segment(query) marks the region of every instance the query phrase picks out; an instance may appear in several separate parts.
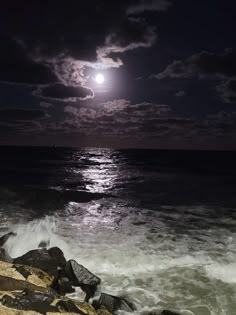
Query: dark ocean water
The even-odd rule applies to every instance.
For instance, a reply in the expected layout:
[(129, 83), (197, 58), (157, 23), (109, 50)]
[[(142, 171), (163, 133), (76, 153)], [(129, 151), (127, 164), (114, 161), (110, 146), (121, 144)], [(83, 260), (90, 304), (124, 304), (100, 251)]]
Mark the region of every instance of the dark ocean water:
[(10, 230), (18, 231), (17, 238), (9, 240), (6, 246), (12, 256), (16, 257), (37, 246), (41, 240), (50, 239), (50, 245), (61, 247), (67, 258), (74, 258), (102, 278), (102, 290), (109, 293), (127, 295), (138, 307), (138, 312), (167, 308), (180, 311), (189, 310), (186, 314), (207, 315), (236, 315), (236, 167), (236, 152), (200, 152), (141, 150), (82, 149), (27, 147), (0, 147), (0, 235)]

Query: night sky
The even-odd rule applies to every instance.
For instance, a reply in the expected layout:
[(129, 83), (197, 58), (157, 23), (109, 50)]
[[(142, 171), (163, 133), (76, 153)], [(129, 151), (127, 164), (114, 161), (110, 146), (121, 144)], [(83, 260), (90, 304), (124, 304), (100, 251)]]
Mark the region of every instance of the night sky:
[(236, 42), (235, 38), (236, 22), (236, 3), (232, 0), (136, 0), (36, 1), (29, 0), (19, 1), (3, 0), (0, 9), (0, 145), (50, 145), (84, 147), (82, 146), (138, 148), (197, 149), (236, 149)]

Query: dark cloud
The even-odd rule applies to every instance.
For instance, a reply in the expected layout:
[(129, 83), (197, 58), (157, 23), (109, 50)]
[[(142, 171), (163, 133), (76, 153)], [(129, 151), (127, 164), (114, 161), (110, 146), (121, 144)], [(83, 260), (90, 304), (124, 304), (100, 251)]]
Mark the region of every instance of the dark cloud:
[[(206, 145), (210, 143), (216, 143), (218, 139), (224, 139), (236, 136), (236, 112), (228, 112), (221, 111), (214, 115), (209, 115), (199, 119), (188, 117), (183, 117), (172, 111), (170, 107), (166, 105), (145, 102), (134, 104), (124, 98), (112, 101), (88, 106), (71, 106), (64, 107), (64, 114), (60, 119), (54, 120), (52, 116), (47, 119), (39, 119), (45, 117), (44, 113), (35, 112), (26, 114), (26, 110), (20, 113), (12, 108), (12, 112), (2, 110), (5, 116), (2, 122), (0, 118), (0, 128), (3, 134), (20, 135), (31, 135), (34, 137), (47, 137), (47, 135), (64, 139), (75, 139), (76, 135), (85, 139), (109, 139), (109, 141), (121, 141), (131, 139), (133, 144), (138, 145), (143, 142), (146, 145), (154, 145), (156, 141), (160, 141), (167, 145), (193, 145), (200, 142)], [(6, 116), (11, 118), (6, 120)]]
[(48, 109), (47, 108), (53, 107), (53, 104), (46, 102), (40, 102), (40, 107)]
[(123, 99), (99, 104), (94, 108), (67, 106), (64, 111), (69, 114), (63, 123), (63, 128), (67, 127), (66, 132), (79, 132), (87, 136), (92, 136), (97, 135), (119, 137), (131, 137), (136, 141), (144, 141), (149, 144), (150, 139), (161, 139), (173, 144), (174, 142), (191, 144), (199, 141), (206, 144), (210, 141), (217, 141), (218, 138), (233, 137), (236, 135), (236, 112), (232, 112), (228, 113), (221, 111), (214, 115), (208, 115), (201, 119), (182, 117), (173, 112), (169, 106), (152, 103), (145, 103), (135, 104)]
[(142, 0), (138, 1), (135, 1), (137, 2), (129, 6), (127, 10), (127, 14), (134, 14), (132, 15), (138, 14), (142, 12), (149, 11), (164, 11), (168, 9), (171, 5), (171, 2), (166, 0), (158, 0), (160, 1), (154, 0)]
[(34, 95), (42, 98), (51, 99), (62, 101), (71, 102), (75, 102), (79, 100), (85, 100), (89, 98), (93, 98), (94, 95), (92, 90), (89, 88), (81, 86), (76, 87), (70, 86), (65, 86), (61, 84), (57, 84), (55, 85), (51, 85), (42, 87), (42, 86), (37, 89), (37, 90), (33, 92)]
[(194, 55), (187, 59), (183, 61), (178, 60), (167, 66), (167, 68), (162, 72), (151, 76), (154, 78), (160, 79), (169, 78), (189, 78), (194, 77), (216, 79), (220, 79), (231, 78), (236, 77), (236, 49), (228, 49), (221, 54), (207, 52), (203, 52)]
[(130, 14), (140, 15), (145, 10), (166, 10), (169, 6), (169, 1), (162, 0), (144, 1), (121, 0), (115, 4), (109, 0), (99, 1), (95, 0), (79, 1), (68, 0), (56, 1), (49, 1), (42, 6), (41, 2), (26, 0), (22, 2), (11, 0), (3, 3), (0, 13), (0, 27), (2, 31), (0, 57), (0, 80), (9, 82), (35, 84), (45, 84), (59, 82), (65, 85), (83, 86), (85, 80), (83, 70), (87, 67), (119, 67), (122, 63), (121, 59), (114, 58), (114, 54), (141, 47), (150, 47), (156, 39), (155, 29), (143, 19), (130, 17)]
[(181, 90), (175, 93), (176, 98), (177, 97), (181, 97), (186, 96), (186, 92), (183, 90)]
[(8, 122), (17, 121), (23, 121), (40, 119), (46, 117), (46, 115), (45, 111), (41, 110), (33, 109), (27, 109), (7, 108), (2, 108), (4, 109), (0, 109), (0, 121), (5, 121), (3, 122), (10, 121)]
[(236, 103), (236, 80), (226, 80), (228, 81), (224, 81), (219, 85), (217, 86), (217, 90), (220, 94), (223, 101), (223, 102), (228, 103)]
[[(147, 25), (143, 20), (129, 18), (123, 23), (122, 27), (115, 32), (111, 33), (107, 36), (105, 41), (105, 45), (97, 49), (98, 58), (104, 62), (109, 64), (110, 62), (109, 56), (112, 54), (121, 53), (139, 48), (146, 48), (150, 47), (154, 44), (156, 39), (156, 35), (155, 28)], [(121, 65), (121, 61), (118, 59), (116, 62), (118, 66)]]
[(46, 63), (39, 63), (32, 60), (27, 54), (21, 46), (21, 45), (14, 40), (1, 36), (0, 37), (1, 42), (0, 55), (0, 81), (12, 83), (16, 83), (33, 85), (38, 84), (44, 84), (56, 82), (58, 81), (56, 77), (52, 72), (49, 67)]
[(101, 133), (106, 134), (118, 134), (127, 135), (131, 134), (136, 135), (144, 135), (150, 133), (155, 133), (159, 137), (174, 130), (179, 130), (188, 125), (192, 125), (193, 121), (192, 119), (177, 117), (174, 115), (169, 106), (159, 104), (143, 102), (144, 103), (132, 104), (130, 101), (123, 99), (111, 101), (105, 103), (99, 104), (95, 108), (67, 106), (64, 111), (69, 114), (69, 118), (65, 120), (71, 127), (73, 129), (83, 130), (84, 133), (93, 134)]
[[(151, 78), (155, 78), (160, 80), (165, 78), (180, 79), (190, 79), (196, 77), (200, 79), (215, 81), (215, 90), (219, 93), (221, 98), (223, 102), (228, 103), (236, 103), (236, 91), (235, 87), (236, 77), (236, 49), (227, 49), (222, 53), (218, 53), (202, 52), (198, 54), (195, 54), (183, 61), (177, 60), (167, 66), (165, 70), (155, 75), (151, 75)], [(180, 96), (178, 93), (176, 96)]]

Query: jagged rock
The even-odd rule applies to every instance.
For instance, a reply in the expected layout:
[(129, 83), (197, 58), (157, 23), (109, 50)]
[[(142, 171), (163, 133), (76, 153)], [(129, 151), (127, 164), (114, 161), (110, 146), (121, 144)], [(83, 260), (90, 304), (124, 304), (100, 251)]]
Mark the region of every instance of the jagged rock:
[(38, 246), (38, 248), (46, 248), (50, 246), (50, 241), (48, 240), (46, 241), (41, 241)]
[(53, 289), (61, 295), (65, 295), (67, 293), (71, 293), (75, 292), (75, 290), (72, 286), (70, 282), (63, 269), (59, 270), (58, 269), (58, 273), (57, 277), (55, 277), (53, 282), (51, 286)]
[(96, 276), (83, 266), (79, 264), (74, 260), (70, 260), (66, 263), (65, 270), (66, 274), (69, 280), (71, 281), (72, 285), (81, 287), (81, 288), (86, 294), (85, 300), (87, 303), (89, 299), (94, 296), (95, 293), (97, 289), (97, 286), (101, 283), (101, 279)]
[(51, 257), (55, 260), (56, 260), (59, 267), (63, 268), (66, 264), (66, 260), (63, 253), (61, 249), (57, 247), (52, 247), (48, 249), (48, 252)]
[(132, 303), (128, 301), (124, 298), (110, 295), (105, 293), (102, 293), (98, 301), (95, 302), (95, 308), (98, 309), (102, 306), (104, 306), (108, 311), (112, 313), (119, 310), (130, 312), (135, 310), (136, 308), (133, 303)]
[(101, 306), (100, 309), (97, 310), (97, 315), (111, 315), (111, 314), (105, 307)]
[[(53, 280), (53, 276), (51, 276), (43, 271), (39, 269), (24, 265), (15, 265), (8, 263), (4, 262), (0, 262), (0, 276), (12, 278), (14, 280), (23, 280), (40, 287), (47, 288), (52, 284)], [(1, 283), (0, 286), (1, 288)]]
[(178, 313), (167, 310), (163, 310), (161, 314), (162, 315), (181, 315)]
[[(33, 311), (21, 311), (14, 309), (8, 308), (4, 306), (0, 305), (0, 314), (3, 315), (41, 315), (40, 313)], [(47, 315), (53, 315), (49, 313), (48, 313)], [(67, 313), (66, 315), (71, 315)], [(56, 315), (56, 313), (52, 314), (55, 315)], [(62, 315), (64, 314), (60, 314), (58, 315)]]
[(69, 300), (67, 301), (59, 300), (61, 301), (57, 302), (56, 307), (61, 311), (68, 312), (72, 312), (78, 314), (85, 315), (85, 313), (80, 310), (73, 302)]
[(14, 266), (10, 263), (5, 262), (1, 261), (0, 262), (0, 276), (4, 276), (13, 278), (19, 280), (25, 280), (25, 279), (20, 273), (16, 271), (16, 269), (11, 266)]
[(72, 300), (73, 302), (84, 314), (89, 315), (97, 315), (97, 313), (95, 309), (91, 304), (87, 303), (83, 303), (79, 301), (75, 300)]
[(13, 232), (10, 232), (0, 237), (0, 247), (2, 247), (10, 237), (14, 236), (18, 235), (17, 234)]
[(0, 261), (9, 262), (9, 263), (12, 262), (12, 259), (9, 255), (5, 249), (0, 247)]
[(16, 309), (21, 310), (30, 310), (45, 314), (48, 312), (55, 312), (59, 311), (57, 306), (50, 305), (54, 299), (54, 297), (50, 296), (50, 295), (37, 292), (38, 293), (26, 290), (25, 292), (17, 294), (13, 297), (9, 295), (4, 295), (1, 300), (2, 305), (6, 306), (7, 307)]
[(33, 291), (37, 291), (45, 293), (48, 293), (50, 290), (46, 288), (35, 285), (24, 280), (18, 280), (13, 278), (2, 276), (0, 274), (0, 291), (22, 291), (26, 289), (32, 290)]
[(22, 256), (15, 259), (13, 260), (14, 264), (22, 264), (27, 265), (38, 268), (54, 276), (58, 275), (57, 274), (58, 268), (63, 268), (66, 264), (66, 260), (63, 253), (59, 248), (55, 247), (48, 250), (46, 248), (40, 249), (32, 250), (28, 252)]

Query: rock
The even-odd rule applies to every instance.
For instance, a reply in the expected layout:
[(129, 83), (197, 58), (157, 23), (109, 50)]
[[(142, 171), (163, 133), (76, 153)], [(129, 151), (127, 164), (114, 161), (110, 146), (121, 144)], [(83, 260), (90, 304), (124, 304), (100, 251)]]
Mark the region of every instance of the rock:
[(106, 308), (109, 312), (113, 313), (116, 311), (120, 310), (128, 312), (134, 311), (136, 308), (133, 303), (132, 303), (128, 301), (124, 298), (110, 295), (105, 293), (102, 293), (99, 299), (95, 304), (96, 305), (95, 308), (98, 309), (102, 306)]
[(0, 247), (1, 247), (6, 243), (9, 238), (17, 235), (17, 234), (13, 232), (10, 232), (0, 237)]
[(22, 256), (17, 258), (13, 260), (14, 264), (22, 264), (27, 265), (38, 268), (54, 276), (58, 276), (57, 275), (58, 268), (63, 268), (66, 264), (66, 260), (63, 253), (59, 248), (55, 247), (48, 250), (46, 248), (40, 249), (32, 250), (28, 252)]
[(53, 282), (51, 286), (53, 289), (61, 295), (65, 295), (67, 293), (71, 293), (75, 292), (75, 289), (72, 287), (70, 282), (63, 269), (59, 270), (58, 269), (58, 273), (57, 277), (55, 277)]
[(97, 315), (97, 313), (95, 309), (91, 304), (87, 303), (83, 303), (79, 301), (75, 300), (72, 300), (73, 302), (84, 314), (89, 315)]
[(41, 241), (38, 246), (38, 248), (45, 248), (49, 247), (50, 243), (50, 241), (48, 240), (46, 241)]
[(181, 314), (177, 313), (167, 310), (163, 310), (161, 314), (162, 315), (179, 315)]
[(25, 292), (21, 293), (15, 294), (15, 296), (13, 297), (9, 295), (4, 295), (1, 300), (2, 305), (6, 306), (7, 307), (16, 309), (21, 310), (30, 310), (45, 314), (48, 312), (57, 312), (58, 310), (57, 306), (50, 305), (54, 299), (54, 297), (50, 296), (50, 295), (37, 292), (38, 293), (26, 290)]
[[(36, 286), (47, 288), (51, 286), (53, 281), (53, 276), (51, 276), (43, 271), (39, 269), (24, 265), (14, 265), (9, 263), (3, 262), (0, 261), (0, 276), (5, 277), (11, 278), (13, 280), (21, 280), (26, 281)], [(1, 283), (0, 286), (1, 288)]]
[(48, 251), (49, 255), (55, 260), (56, 260), (59, 267), (63, 268), (66, 264), (66, 260), (62, 251), (62, 250), (57, 247), (51, 247), (53, 248), (49, 248)]
[(54, 278), (45, 272), (37, 268), (32, 267), (25, 265), (20, 265), (16, 264), (12, 266), (18, 272), (22, 275), (24, 276), (25, 280), (27, 280), (29, 282), (38, 286), (44, 287), (46, 288), (52, 285), (53, 281)]
[(100, 315), (111, 315), (111, 314), (105, 307), (101, 306), (100, 309), (97, 310), (97, 314)]
[(14, 266), (10, 263), (5, 262), (1, 261), (0, 262), (0, 276), (4, 276), (13, 278), (19, 280), (25, 280), (25, 279), (20, 273), (16, 271), (16, 269), (11, 266)]
[(13, 278), (2, 276), (0, 274), (0, 291), (22, 291), (26, 289), (32, 290), (33, 291), (37, 291), (45, 293), (49, 293), (50, 291), (50, 289), (49, 289), (35, 285), (24, 280), (18, 280)]
[[(8, 308), (4, 306), (0, 305), (0, 314), (3, 315), (41, 315), (40, 313), (33, 311), (21, 311), (14, 309)], [(50, 313), (46, 314), (49, 315), (50, 315)], [(52, 314), (55, 315), (56, 315), (56, 313)], [(69, 315), (68, 313), (65, 315)], [(58, 315), (62, 315), (64, 314), (60, 314)]]
[(9, 263), (12, 262), (12, 259), (9, 255), (5, 249), (0, 247), (0, 261), (9, 262)]
[(71, 301), (70, 300), (66, 301), (60, 300), (61, 301), (57, 302), (56, 307), (61, 311), (67, 312), (71, 312), (83, 315), (85, 315), (85, 313), (84, 313)]
[(95, 293), (97, 289), (97, 286), (101, 283), (101, 279), (96, 276), (83, 266), (79, 264), (74, 260), (69, 260), (66, 264), (65, 268), (65, 272), (69, 280), (71, 281), (72, 285), (81, 287), (81, 288), (86, 294), (85, 300), (87, 303), (89, 299), (94, 296)]

